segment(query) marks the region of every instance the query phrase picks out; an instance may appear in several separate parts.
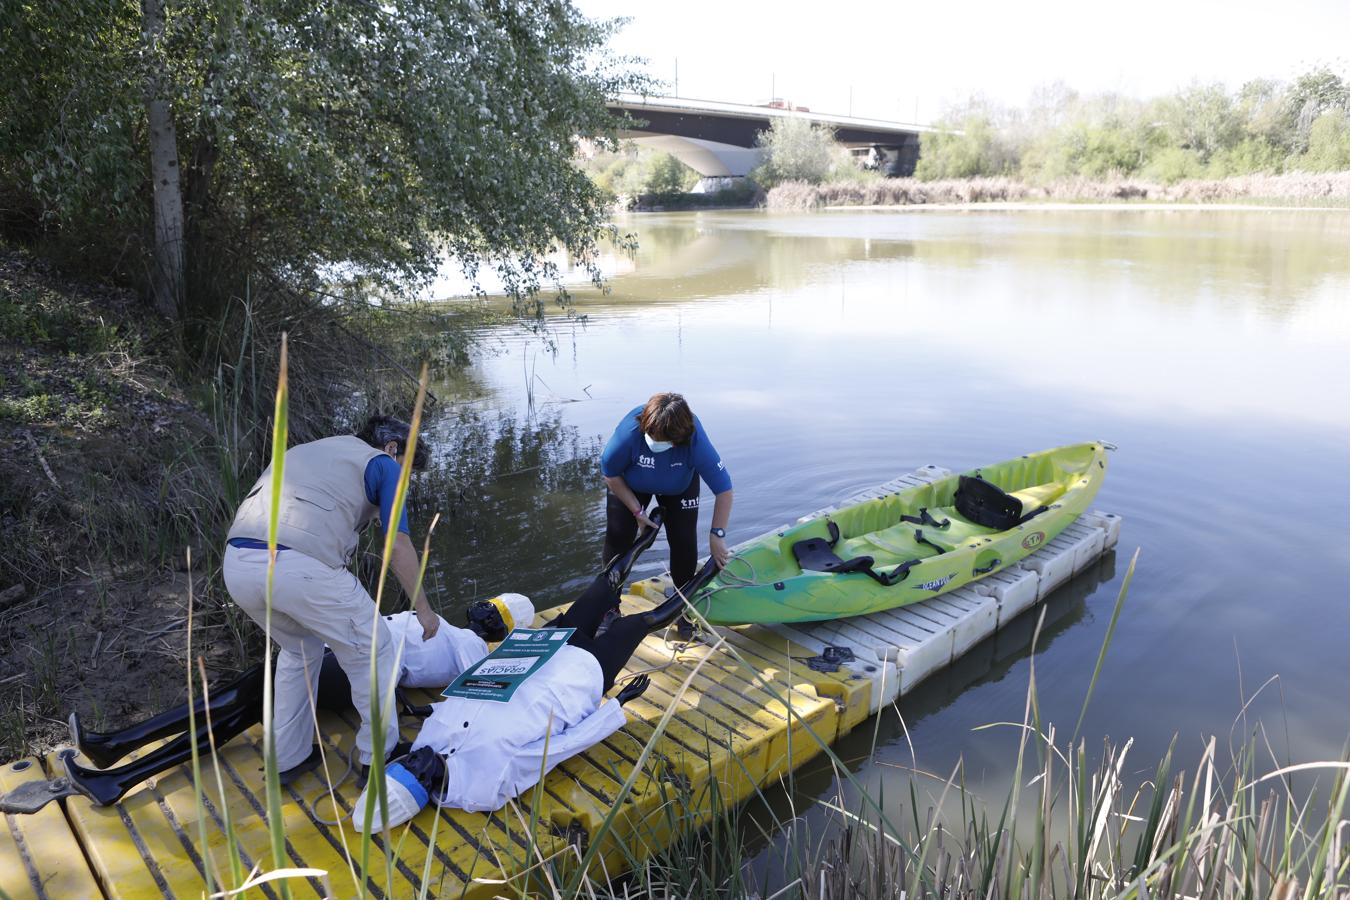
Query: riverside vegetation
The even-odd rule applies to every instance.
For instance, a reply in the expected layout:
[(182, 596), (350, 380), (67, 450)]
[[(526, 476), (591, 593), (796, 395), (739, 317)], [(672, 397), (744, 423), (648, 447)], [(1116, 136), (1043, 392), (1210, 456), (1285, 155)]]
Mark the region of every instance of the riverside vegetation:
[[(406, 415), (412, 403), (411, 360), (424, 359), (443, 372), (461, 367), (478, 309), (450, 317), (412, 301), (451, 256), (476, 287), (487, 272), (509, 292), (518, 319), (538, 322), (551, 296), (566, 301), (551, 254), (558, 248), (598, 278), (595, 257), (605, 240), (626, 241), (607, 224), (608, 204), (565, 152), (579, 136), (610, 147), (618, 122), (605, 110), (604, 97), (646, 84), (628, 63), (605, 50), (615, 23), (588, 20), (566, 1), (510, 5), (425, 0), (375, 7), (358, 0), (322, 4), (73, 0), (59, 5), (7, 3), (0, 14), (0, 446), (7, 472), (0, 485), (0, 751), (6, 758), (43, 749), (62, 736), (64, 714), (75, 704), (100, 728), (144, 715), (181, 689), (186, 586), (198, 590), (200, 626), (215, 629), (207, 662), (215, 671), (236, 668), (259, 648), (258, 635), (224, 604), (214, 555), (237, 501), (264, 463), (280, 332), (290, 334), (290, 436), (298, 442), (347, 429), (371, 410)], [(182, 573), (190, 547), (195, 571)]]
[(1350, 81), (1328, 68), (1317, 68), (1287, 83), (1256, 79), (1232, 93), (1219, 84), (1197, 83), (1167, 95), (1144, 100), (1112, 94), (1084, 96), (1059, 83), (1036, 92), (1027, 108), (1004, 107), (977, 98), (948, 111), (922, 139), (920, 155), (913, 178), (891, 178), (859, 166), (833, 138), (831, 130), (802, 119), (778, 119), (759, 137), (765, 160), (749, 179), (768, 192), (763, 201), (770, 209), (800, 209), (840, 205), (895, 205), (1002, 201), (1252, 203), (1350, 207)]

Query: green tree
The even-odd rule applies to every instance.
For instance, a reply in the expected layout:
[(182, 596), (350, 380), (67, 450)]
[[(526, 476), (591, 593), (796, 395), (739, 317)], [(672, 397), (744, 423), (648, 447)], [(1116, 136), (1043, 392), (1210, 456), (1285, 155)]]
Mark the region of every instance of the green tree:
[(170, 134), (171, 168), (180, 173), (185, 314), (208, 317), (259, 277), (312, 285), (335, 266), (390, 285), (428, 280), (448, 253), (472, 276), (490, 265), (517, 296), (530, 299), (555, 273), (545, 257), (560, 244), (586, 265), (606, 230), (603, 195), (569, 159), (577, 136), (610, 141), (615, 123), (603, 104), (612, 93), (641, 83), (604, 49), (615, 24), (588, 20), (565, 0), (513, 3), (467, 0), (333, 1), (321, 4), (258, 0), (75, 0), (57, 4), (15, 0), (0, 16), (0, 201), (7, 230), (45, 241), (102, 274), (111, 270), (143, 284), (155, 265), (157, 211), (150, 145), (165, 132), (153, 119), (153, 101), (162, 101)]
[(1171, 146), (1191, 151), (1201, 163), (1207, 163), (1214, 154), (1235, 145), (1242, 136), (1242, 122), (1230, 96), (1221, 84), (1195, 84), (1157, 103), (1157, 113), (1161, 127), (1167, 129)]
[(760, 133), (757, 142), (764, 154), (764, 161), (754, 175), (754, 180), (766, 187), (789, 181), (819, 183), (827, 177), (835, 161), (837, 145), (831, 129), (813, 124), (810, 120), (794, 117), (776, 117), (769, 129)]
[(1292, 153), (1301, 154), (1308, 150), (1313, 125), (1326, 111), (1337, 110), (1350, 112), (1350, 86), (1338, 75), (1323, 66), (1297, 78), (1284, 97), (1283, 107), (1283, 137), (1286, 149)]
[(1339, 171), (1350, 170), (1350, 115), (1339, 109), (1331, 109), (1321, 114), (1312, 124), (1309, 130), (1308, 149), (1296, 162), (1299, 168), (1311, 171)]
[(692, 171), (673, 155), (667, 152), (659, 152), (648, 159), (644, 188), (645, 192), (664, 194), (679, 193), (687, 190), (687, 175)]
[(1008, 142), (1007, 134), (995, 124), (993, 113), (983, 108), (949, 120), (956, 124), (943, 126), (940, 131), (922, 134), (920, 155), (915, 174), (919, 178), (925, 180), (1003, 175), (1015, 170), (1017, 156)]

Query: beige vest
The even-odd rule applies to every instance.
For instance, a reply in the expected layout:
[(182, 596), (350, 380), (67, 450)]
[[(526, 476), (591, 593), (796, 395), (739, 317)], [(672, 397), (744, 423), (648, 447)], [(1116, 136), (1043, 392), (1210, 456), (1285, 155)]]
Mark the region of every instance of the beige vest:
[[(277, 542), (334, 568), (346, 567), (356, 547), (358, 534), (380, 512), (366, 497), (363, 478), (367, 464), (383, 452), (354, 436), (337, 436), (298, 445), (286, 450), (278, 520)], [(268, 465), (238, 510), (226, 539), (247, 538), (263, 541), (268, 537), (272, 467)]]

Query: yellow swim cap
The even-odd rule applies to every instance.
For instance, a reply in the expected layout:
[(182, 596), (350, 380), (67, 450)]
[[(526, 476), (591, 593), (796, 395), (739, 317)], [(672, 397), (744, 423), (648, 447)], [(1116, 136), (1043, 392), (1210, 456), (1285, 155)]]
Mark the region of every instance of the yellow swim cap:
[(499, 611), (506, 628), (508, 635), (515, 627), (515, 623), (510, 610), (506, 602), (501, 596), (490, 598), (489, 602)]

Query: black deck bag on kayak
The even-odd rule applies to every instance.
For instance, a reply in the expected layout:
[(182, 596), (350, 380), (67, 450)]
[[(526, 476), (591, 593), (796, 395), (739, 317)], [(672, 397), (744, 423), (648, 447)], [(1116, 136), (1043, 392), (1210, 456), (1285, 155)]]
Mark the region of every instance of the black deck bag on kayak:
[(995, 485), (980, 478), (961, 475), (954, 500), (957, 512), (972, 523), (1000, 531), (1008, 530), (1023, 522), (1023, 507), (1021, 501), (1005, 492)]

